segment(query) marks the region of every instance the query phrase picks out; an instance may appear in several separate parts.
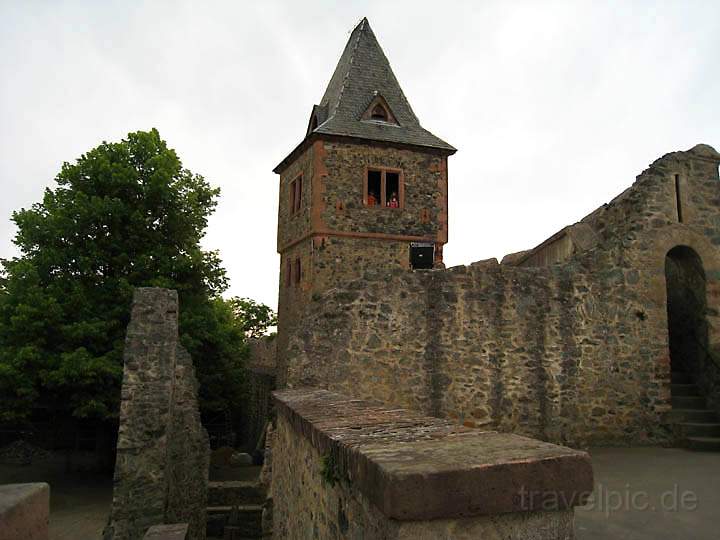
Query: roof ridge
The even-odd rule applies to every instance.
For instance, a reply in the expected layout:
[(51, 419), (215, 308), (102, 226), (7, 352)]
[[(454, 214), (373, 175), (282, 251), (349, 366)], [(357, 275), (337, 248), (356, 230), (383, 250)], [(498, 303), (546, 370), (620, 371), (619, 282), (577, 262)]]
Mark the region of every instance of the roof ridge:
[(347, 82), (348, 81), (361, 36), (368, 18), (364, 17), (358, 25), (353, 30), (353, 32), (359, 28), (348, 62), (348, 68), (343, 80), (336, 104), (335, 105), (332, 115), (327, 118), (324, 123), (333, 118), (336, 114), (339, 108)]

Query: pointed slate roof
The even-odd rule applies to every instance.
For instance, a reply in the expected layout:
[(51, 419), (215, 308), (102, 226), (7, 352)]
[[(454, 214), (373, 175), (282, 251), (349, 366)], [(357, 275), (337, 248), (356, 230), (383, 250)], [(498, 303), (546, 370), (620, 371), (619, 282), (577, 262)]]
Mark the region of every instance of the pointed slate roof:
[[(401, 88), (384, 53), (365, 17), (353, 30), (319, 105), (314, 106), (308, 123), (307, 136), (274, 170), (277, 174), (286, 167), (298, 152), (319, 135), (341, 136), (437, 149), (452, 154), (456, 151), (454, 147), (432, 134), (421, 126)], [(378, 95), (384, 99), (398, 124), (362, 118), (371, 103)], [(317, 126), (312, 125), (315, 117)]]
[[(346, 136), (430, 147), (454, 152), (455, 148), (426, 130), (421, 126), (399, 84), (388, 61), (371, 28), (367, 19), (363, 18), (353, 31), (318, 108), (326, 108), (328, 117), (319, 119), (315, 133)], [(360, 119), (368, 106), (379, 93), (386, 101), (399, 125)]]

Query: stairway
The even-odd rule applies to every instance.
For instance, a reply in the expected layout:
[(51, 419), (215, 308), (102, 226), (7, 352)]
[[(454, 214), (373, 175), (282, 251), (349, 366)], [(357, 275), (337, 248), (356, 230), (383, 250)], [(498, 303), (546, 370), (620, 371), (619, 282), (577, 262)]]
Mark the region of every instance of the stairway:
[(671, 372), (671, 387), (672, 413), (675, 429), (681, 445), (692, 450), (707, 451), (720, 451), (720, 419), (714, 411), (707, 408), (706, 400), (702, 395), (697, 385), (693, 383), (691, 376), (684, 372)]
[(264, 491), (256, 481), (210, 481), (208, 487), (207, 530), (207, 539), (218, 539), (245, 540), (262, 538), (262, 506), (266, 497)]

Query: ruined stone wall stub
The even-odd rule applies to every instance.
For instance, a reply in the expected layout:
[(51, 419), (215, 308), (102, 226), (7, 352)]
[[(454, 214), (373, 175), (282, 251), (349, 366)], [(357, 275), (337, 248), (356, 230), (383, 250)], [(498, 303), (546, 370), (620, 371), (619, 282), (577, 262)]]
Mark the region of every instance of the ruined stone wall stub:
[(209, 457), (208, 436), (201, 424), (197, 400), (197, 386), (191, 359), (178, 342), (178, 299), (176, 291), (156, 288), (138, 288), (135, 292), (124, 352), (124, 367), (113, 498), (109, 523), (104, 534), (105, 539), (129, 540), (140, 538), (151, 525), (184, 522), (189, 524), (189, 539), (204, 539)]
[[(363, 398), (373, 398), (480, 427), (491, 427), (571, 444), (610, 443), (655, 443), (669, 440), (666, 417), (670, 409), (670, 375), (664, 266), (666, 253), (676, 245), (690, 245), (702, 259), (707, 278), (709, 345), (716, 351), (720, 345), (719, 305), (720, 275), (717, 156), (702, 149), (667, 155), (638, 177), (636, 183), (612, 204), (588, 217), (597, 239), (562, 264), (539, 267), (500, 265), (493, 261), (441, 271), (401, 272), (346, 283), (314, 302), (290, 344), (289, 385), (315, 385)], [(685, 173), (686, 222), (677, 223), (673, 174), (679, 169)]]

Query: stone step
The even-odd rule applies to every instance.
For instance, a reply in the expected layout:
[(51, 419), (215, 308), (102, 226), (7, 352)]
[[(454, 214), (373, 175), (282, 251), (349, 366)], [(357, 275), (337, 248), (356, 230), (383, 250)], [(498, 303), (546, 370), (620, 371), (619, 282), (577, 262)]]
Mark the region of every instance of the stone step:
[(720, 437), (720, 423), (699, 423), (686, 422), (677, 424), (679, 431), (683, 437)]
[(673, 408), (688, 409), (705, 409), (706, 405), (705, 398), (698, 396), (672, 396), (671, 399)]
[[(239, 517), (238, 532), (241, 537), (250, 538), (260, 538), (262, 535), (262, 506), (258, 504), (252, 504), (248, 505), (238, 505)], [(207, 527), (206, 532), (209, 537), (224, 537), (224, 530), (229, 518), (233, 507), (224, 505), (222, 506), (209, 506), (207, 509)]]
[(689, 409), (673, 408), (670, 414), (674, 423), (714, 423), (720, 421), (714, 411), (706, 409)]
[(687, 437), (685, 440), (688, 448), (693, 450), (704, 451), (720, 451), (720, 437)]
[(671, 383), (676, 384), (689, 384), (694, 382), (689, 374), (685, 372), (681, 372), (673, 371), (671, 374)]
[(212, 481), (208, 483), (208, 506), (218, 507), (223, 506), (261, 504), (265, 501), (265, 492), (256, 481)]
[(698, 387), (694, 384), (680, 384), (673, 383), (671, 386), (671, 396), (702, 396)]

